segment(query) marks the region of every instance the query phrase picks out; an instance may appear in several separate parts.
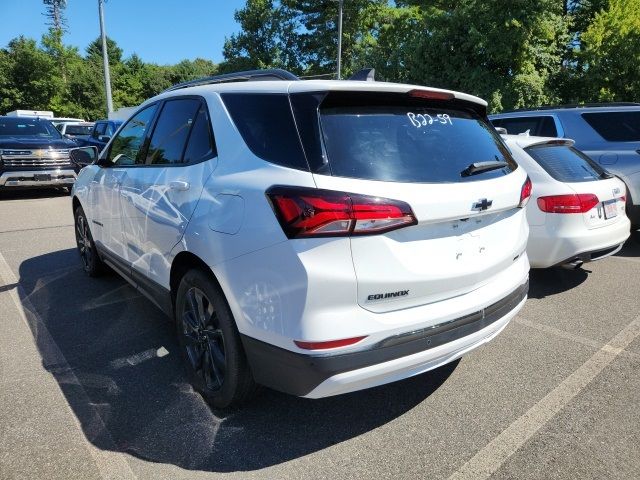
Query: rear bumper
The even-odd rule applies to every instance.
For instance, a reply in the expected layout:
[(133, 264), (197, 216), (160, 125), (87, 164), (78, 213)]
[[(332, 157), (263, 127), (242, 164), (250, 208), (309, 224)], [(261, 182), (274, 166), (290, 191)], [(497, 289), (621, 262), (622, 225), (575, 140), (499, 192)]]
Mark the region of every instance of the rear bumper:
[[(76, 172), (72, 169), (48, 169), (46, 170), (20, 170), (4, 171), (0, 176), (0, 188), (7, 187), (35, 187), (58, 186), (67, 186), (73, 184), (76, 178)], [(48, 175), (49, 179), (38, 179), (38, 175)]]
[(530, 226), (530, 235), (527, 249), (527, 253), (532, 268), (546, 268), (571, 262), (575, 259), (579, 259), (585, 262), (603, 258), (616, 252), (628, 238), (630, 234), (630, 222), (624, 215), (619, 221), (612, 225), (590, 230), (586, 228), (564, 229), (558, 229), (551, 231), (545, 226)]
[(488, 341), (500, 332), (520, 309), (526, 300), (528, 289), (528, 280), (504, 298), (476, 312), (431, 327), (392, 336), (381, 341), (365, 350), (333, 355), (308, 355), (294, 352), (242, 335), (242, 340), (255, 380), (267, 386), (293, 395), (317, 398), (350, 392), (399, 380), (433, 369), (452, 361)]

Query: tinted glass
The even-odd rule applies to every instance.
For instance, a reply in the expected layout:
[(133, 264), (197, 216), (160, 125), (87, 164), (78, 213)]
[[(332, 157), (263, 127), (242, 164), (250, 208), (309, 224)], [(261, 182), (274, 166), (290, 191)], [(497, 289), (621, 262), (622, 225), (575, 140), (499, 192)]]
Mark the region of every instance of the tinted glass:
[(257, 156), (267, 161), (292, 168), (308, 170), (308, 166), (303, 153), (287, 95), (269, 94), (221, 94), (232, 119), (250, 150)]
[(68, 125), (66, 128), (65, 133), (69, 135), (88, 135), (90, 134), (92, 130), (92, 126), (72, 125)]
[(558, 134), (553, 117), (549, 116), (540, 116), (536, 117), (530, 117), (508, 118), (495, 119), (490, 122), (495, 126), (505, 128), (509, 134), (519, 134), (529, 131), (530, 135), (534, 136), (557, 137)]
[(117, 165), (122, 166), (138, 164), (144, 163), (141, 152), (149, 126), (158, 106), (154, 104), (139, 112), (129, 120), (112, 142), (108, 156), (109, 160)]
[(607, 175), (603, 169), (575, 148), (566, 146), (554, 146), (544, 145), (527, 148), (526, 151), (551, 177), (559, 181), (566, 182), (578, 182), (591, 181), (607, 177)]
[(209, 158), (213, 157), (217, 154), (211, 133), (206, 106), (201, 104), (193, 127), (187, 143), (187, 147), (185, 151), (184, 160), (185, 163), (194, 163)]
[(28, 137), (51, 138), (59, 139), (61, 136), (57, 129), (48, 121), (22, 117), (8, 118), (0, 118), (0, 137)]
[(92, 137), (97, 139), (105, 133), (106, 125), (105, 123), (100, 123), (96, 124), (93, 132)]
[(182, 162), (182, 157), (188, 136), (200, 105), (200, 101), (193, 99), (180, 99), (165, 102), (152, 135), (147, 156), (147, 163), (154, 164), (174, 164)]
[(595, 131), (607, 141), (640, 141), (640, 111), (634, 111), (630, 112), (607, 112), (583, 113), (582, 116)]
[[(491, 126), (475, 112), (448, 108), (434, 108), (422, 106), (389, 106), (321, 108), (321, 123), (324, 142), (332, 174), (338, 176), (386, 181), (439, 183), (484, 180), (506, 175), (517, 167), (506, 148)], [(488, 161), (506, 162), (508, 166), (468, 176), (462, 174), (471, 163)]]

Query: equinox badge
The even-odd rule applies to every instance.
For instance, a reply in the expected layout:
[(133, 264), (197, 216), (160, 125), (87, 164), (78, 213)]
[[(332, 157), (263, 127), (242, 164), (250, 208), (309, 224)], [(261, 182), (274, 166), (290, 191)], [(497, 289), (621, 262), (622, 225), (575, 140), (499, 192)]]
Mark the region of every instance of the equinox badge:
[(386, 299), (388, 298), (405, 296), (409, 294), (409, 290), (401, 290), (403, 291), (390, 292), (386, 293), (374, 294), (368, 296), (367, 299), (368, 301), (375, 300)]

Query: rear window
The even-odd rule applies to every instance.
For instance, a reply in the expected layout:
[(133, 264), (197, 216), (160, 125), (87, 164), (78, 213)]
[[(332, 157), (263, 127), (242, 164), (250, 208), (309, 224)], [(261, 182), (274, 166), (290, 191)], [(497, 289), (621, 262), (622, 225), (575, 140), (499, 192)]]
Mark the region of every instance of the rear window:
[(226, 93), (221, 96), (233, 121), (249, 149), (257, 156), (269, 162), (288, 167), (305, 170), (309, 170), (301, 145), (287, 94), (260, 94)]
[(553, 117), (547, 115), (543, 116), (519, 117), (494, 119), (490, 122), (495, 126), (505, 128), (509, 134), (517, 134), (524, 133), (528, 131), (531, 136), (557, 137), (558, 133), (556, 127)]
[(589, 125), (601, 136), (607, 141), (619, 141), (623, 142), (636, 141), (640, 141), (640, 111), (633, 111), (629, 112), (606, 112), (584, 113), (581, 115)]
[(65, 133), (68, 135), (88, 135), (90, 134), (92, 130), (92, 126), (72, 125), (68, 125), (66, 128)]
[(554, 179), (563, 182), (586, 182), (608, 177), (608, 175), (601, 167), (575, 148), (567, 146), (557, 146), (543, 145), (526, 148), (526, 152)]
[[(517, 168), (508, 151), (494, 130), (482, 116), (472, 110), (446, 108), (443, 103), (443, 107), (420, 105), (340, 106), (320, 109), (320, 116), (323, 141), (332, 175), (346, 177), (373, 180), (418, 183), (439, 183), (483, 180), (504, 176)], [(462, 172), (475, 162), (507, 162), (505, 167), (465, 176)]]

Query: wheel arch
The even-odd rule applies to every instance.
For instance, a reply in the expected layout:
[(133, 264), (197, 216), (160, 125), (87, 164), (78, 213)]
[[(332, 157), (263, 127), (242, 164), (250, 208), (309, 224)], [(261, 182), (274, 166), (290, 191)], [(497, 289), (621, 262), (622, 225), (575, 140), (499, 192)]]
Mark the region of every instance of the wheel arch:
[(169, 282), (173, 308), (175, 311), (176, 294), (182, 277), (191, 269), (200, 269), (210, 276), (220, 290), (224, 293), (218, 280), (215, 274), (205, 261), (190, 251), (180, 251), (175, 257), (172, 262), (170, 271)]

